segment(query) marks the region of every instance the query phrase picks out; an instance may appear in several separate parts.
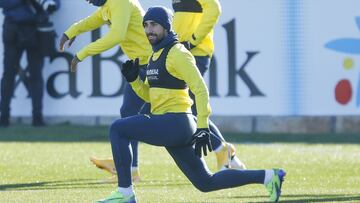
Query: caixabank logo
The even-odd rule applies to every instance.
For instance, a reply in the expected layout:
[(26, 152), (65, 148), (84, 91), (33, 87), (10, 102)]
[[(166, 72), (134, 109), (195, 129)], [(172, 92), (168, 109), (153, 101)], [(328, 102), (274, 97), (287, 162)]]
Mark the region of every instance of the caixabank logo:
[[(325, 44), (325, 47), (332, 50), (343, 53), (348, 54), (343, 60), (343, 67), (344, 71), (350, 71), (356, 69), (353, 58), (350, 56), (356, 55), (360, 55), (360, 38), (340, 38), (332, 40)], [(339, 80), (335, 86), (334, 94), (336, 101), (340, 104), (345, 105), (349, 103), (352, 99), (356, 99), (356, 106), (359, 107), (360, 105), (360, 74), (356, 81), (352, 81), (347, 78), (343, 78)], [(360, 17), (355, 17), (355, 21), (358, 28), (360, 31)]]

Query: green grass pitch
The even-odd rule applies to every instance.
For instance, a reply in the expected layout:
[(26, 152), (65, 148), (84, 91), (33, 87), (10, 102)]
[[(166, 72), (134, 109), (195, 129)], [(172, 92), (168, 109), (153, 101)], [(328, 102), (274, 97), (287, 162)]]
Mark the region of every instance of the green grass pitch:
[[(110, 175), (89, 163), (89, 156), (94, 155), (102, 157), (111, 157), (110, 145), (107, 139), (107, 127), (90, 127), (61, 125), (35, 129), (27, 126), (18, 125), (5, 129), (0, 129), (0, 202), (94, 202), (109, 195), (111, 191), (116, 190), (116, 184), (98, 182), (106, 178)], [(288, 172), (283, 187), (281, 202), (360, 202), (360, 135), (354, 134), (326, 135), (322, 134), (310, 135), (303, 134), (295, 135), (271, 134), (226, 134), (226, 139), (236, 143), (237, 153), (250, 169), (257, 169), (277, 167), (283, 168)], [(142, 181), (134, 186), (138, 202), (179, 202), (183, 203), (188, 202), (264, 202), (268, 200), (268, 195), (263, 185), (251, 185), (207, 193), (202, 193), (196, 190), (180, 171), (167, 153), (163, 148), (140, 144), (140, 169)], [(210, 169), (214, 170), (216, 163), (214, 154), (210, 154), (206, 159)]]

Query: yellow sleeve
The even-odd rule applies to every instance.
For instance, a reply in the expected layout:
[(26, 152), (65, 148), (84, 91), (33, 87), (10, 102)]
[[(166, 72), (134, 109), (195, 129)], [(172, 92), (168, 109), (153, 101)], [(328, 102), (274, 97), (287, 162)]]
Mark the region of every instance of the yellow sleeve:
[(130, 83), (130, 84), (132, 88), (139, 97), (143, 100), (148, 103), (150, 103), (149, 89), (149, 85), (147, 83), (147, 79), (144, 83), (139, 77), (134, 81)]
[(77, 57), (82, 60), (89, 56), (95, 55), (103, 52), (121, 43), (125, 39), (127, 32), (127, 28), (130, 20), (131, 14), (131, 7), (129, 1), (110, 1), (108, 5), (107, 5), (110, 12), (111, 18), (110, 22), (111, 22), (110, 28), (108, 33), (99, 39), (91, 43), (85, 47), (77, 53)]
[(168, 72), (177, 78), (185, 81), (195, 96), (195, 102), (198, 115), (197, 116), (197, 128), (209, 128), (209, 117), (211, 113), (211, 108), (209, 104), (209, 93), (206, 85), (197, 67), (196, 66), (196, 62), (193, 56), (183, 45), (177, 44), (170, 50), (166, 60), (166, 65)]
[(194, 45), (198, 44), (206, 37), (209, 32), (214, 29), (215, 25), (217, 22), (221, 13), (221, 8), (220, 4), (218, 0), (199, 0), (203, 10), (203, 14), (200, 22), (198, 27), (193, 34), (194, 37), (191, 38), (190, 43)]
[(99, 9), (96, 11), (91, 15), (75, 23), (69, 28), (64, 32), (69, 38), (70, 39), (77, 36), (82, 33), (96, 29), (103, 25), (105, 22), (101, 17), (100, 9)]

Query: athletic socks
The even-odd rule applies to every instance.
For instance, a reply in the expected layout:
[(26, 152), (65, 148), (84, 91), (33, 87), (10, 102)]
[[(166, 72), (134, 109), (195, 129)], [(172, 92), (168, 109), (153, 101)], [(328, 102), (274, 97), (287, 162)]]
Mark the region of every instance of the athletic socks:
[(128, 197), (134, 194), (133, 186), (131, 184), (130, 186), (126, 188), (122, 187), (118, 187), (118, 191), (126, 197)]
[(270, 169), (272, 170), (265, 170), (265, 172), (264, 185), (267, 185), (271, 180), (274, 175), (274, 170)]

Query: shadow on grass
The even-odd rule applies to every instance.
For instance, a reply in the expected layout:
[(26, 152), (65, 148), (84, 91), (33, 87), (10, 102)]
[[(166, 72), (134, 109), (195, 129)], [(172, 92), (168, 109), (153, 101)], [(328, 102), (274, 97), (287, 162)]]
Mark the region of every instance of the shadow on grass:
[[(106, 185), (114, 185), (114, 183), (109, 183), (99, 182), (99, 180), (91, 179), (71, 179), (73, 180), (52, 181), (32, 182), (28, 183), (24, 183), (8, 184), (0, 185), (0, 191), (14, 191), (37, 190), (49, 190), (83, 188), (83, 189), (94, 188), (102, 188)], [(307, 194), (297, 194), (295, 195), (285, 195), (281, 196), (281, 202), (288, 203), (316, 202), (331, 202), (360, 201), (360, 195), (354, 194), (316, 194), (311, 195)], [(137, 185), (138, 188), (145, 187), (178, 187), (181, 185), (190, 185), (190, 182), (180, 181), (148, 181), (146, 182), (141, 182), (141, 184)], [(221, 196), (213, 198), (213, 202), (222, 202), (227, 199), (232, 200), (239, 199), (239, 202), (243, 202), (242, 199), (247, 202), (264, 202), (256, 200), (252, 201), (248, 199), (266, 199), (269, 197), (265, 195), (256, 195), (254, 196), (245, 196), (221, 197)]]
[[(49, 190), (64, 189), (95, 188), (101, 188), (105, 185), (114, 185), (115, 188), (115, 183), (106, 182), (102, 180), (92, 179), (75, 179), (71, 180), (51, 181), (41, 181), (25, 183), (6, 184), (0, 185), (0, 191), (11, 191), (34, 190)], [(141, 183), (137, 184), (137, 188), (146, 187), (177, 187), (187, 185), (192, 185), (188, 182), (182, 181), (154, 181), (141, 181)]]
[(82, 188), (90, 188), (103, 187), (103, 185), (114, 184), (112, 183), (99, 182), (99, 180), (91, 179), (75, 179), (73, 180), (51, 181), (38, 181), (36, 182), (24, 183), (8, 184), (0, 185), (0, 191), (4, 191), (25, 190), (42, 190), (61, 189)]
[(191, 183), (189, 181), (185, 181), (167, 180), (162, 181), (156, 180), (141, 180), (140, 184), (137, 185), (138, 188), (147, 187), (171, 187), (186, 186), (191, 186)]
[(294, 203), (313, 202), (343, 202), (354, 201), (359, 202), (356, 200), (360, 200), (360, 195), (356, 195), (338, 194), (321, 194), (317, 195), (287, 195), (283, 197), (287, 197), (292, 199), (294, 200), (283, 200), (280, 202), (287, 203)]
[[(37, 128), (25, 125), (14, 125), (8, 128), (0, 128), (0, 142), (108, 142), (108, 126), (90, 126), (68, 125), (54, 125), (45, 127)], [(224, 136), (227, 141), (235, 143), (297, 143), (320, 144), (360, 144), (360, 134), (293, 134), (261, 133), (225, 133)]]
[[(280, 202), (287, 203), (293, 203), (314, 202), (336, 202), (355, 201), (360, 200), (360, 195), (348, 194), (317, 194), (312, 195), (306, 194), (297, 194), (295, 195), (282, 195), (280, 198)], [(255, 198), (262, 198), (266, 199), (269, 197), (264, 195), (259, 195), (257, 196), (240, 196), (230, 197), (230, 199), (247, 199), (246, 202), (264, 202), (262, 201), (248, 201), (248, 199)]]

